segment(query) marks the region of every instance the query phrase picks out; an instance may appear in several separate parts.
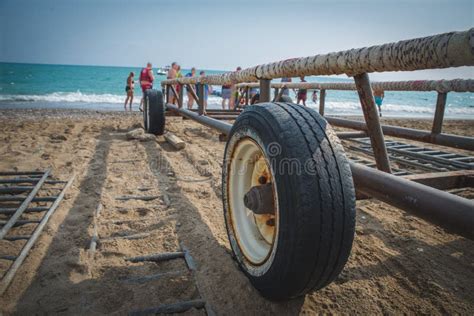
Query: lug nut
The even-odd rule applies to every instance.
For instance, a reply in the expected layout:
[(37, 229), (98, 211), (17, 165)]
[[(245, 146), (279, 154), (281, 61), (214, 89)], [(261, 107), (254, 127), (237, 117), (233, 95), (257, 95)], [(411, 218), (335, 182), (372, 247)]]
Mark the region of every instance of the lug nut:
[(269, 219), (266, 221), (266, 225), (271, 226), (275, 226), (275, 220), (276, 219), (273, 218)]

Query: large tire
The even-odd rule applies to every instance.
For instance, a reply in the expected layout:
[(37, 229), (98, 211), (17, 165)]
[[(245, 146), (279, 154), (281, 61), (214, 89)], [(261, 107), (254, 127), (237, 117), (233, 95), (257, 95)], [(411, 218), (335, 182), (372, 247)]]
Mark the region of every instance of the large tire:
[(143, 126), (146, 133), (148, 130), (148, 109), (147, 92), (149, 90), (146, 90), (144, 95), (143, 98), (144, 99), (143, 104)]
[(145, 91), (144, 102), (144, 128), (147, 133), (158, 135), (163, 135), (165, 128), (165, 109), (163, 99), (163, 95), (161, 91), (149, 89)]
[[(353, 241), (355, 225), (355, 194), (351, 172), (341, 144), (326, 120), (313, 110), (290, 103), (261, 103), (256, 106), (248, 106), (237, 119), (230, 132), (225, 151), (222, 187), (225, 222), (232, 250), (241, 269), (263, 296), (273, 300), (283, 300), (301, 296), (310, 291), (319, 289), (331, 283), (342, 270), (349, 256)], [(265, 214), (266, 228), (261, 222), (261, 214), (253, 213), (240, 202), (249, 188), (258, 186), (254, 180), (267, 167), (270, 174), (266, 176), (273, 189), (274, 215)], [(261, 164), (259, 149), (266, 164)]]

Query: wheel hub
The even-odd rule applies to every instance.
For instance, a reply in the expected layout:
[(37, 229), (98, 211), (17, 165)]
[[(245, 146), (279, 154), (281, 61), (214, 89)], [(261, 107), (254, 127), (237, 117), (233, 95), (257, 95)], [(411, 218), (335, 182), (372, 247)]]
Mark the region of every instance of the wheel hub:
[(245, 206), (256, 214), (270, 214), (275, 215), (274, 202), (273, 190), (271, 182), (266, 184), (260, 185), (252, 187), (244, 196), (244, 202)]

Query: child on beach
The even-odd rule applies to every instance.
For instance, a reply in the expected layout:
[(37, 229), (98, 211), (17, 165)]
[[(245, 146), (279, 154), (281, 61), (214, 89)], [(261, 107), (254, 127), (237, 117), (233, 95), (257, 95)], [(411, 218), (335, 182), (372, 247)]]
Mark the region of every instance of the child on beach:
[(315, 103), (317, 103), (318, 95), (317, 97), (317, 92), (315, 89), (312, 94), (312, 101)]
[[(177, 77), (178, 79), (184, 76), (182, 74), (181, 71), (181, 66), (179, 65), (177, 65), (176, 79)], [(178, 83), (175, 87), (175, 89), (179, 96), (181, 87)], [(177, 97), (175, 100), (176, 103), (175, 104), (179, 103), (178, 102)]]
[(152, 67), (152, 63), (148, 62), (146, 68), (143, 68), (141, 71), (139, 80), (143, 95), (140, 104), (140, 111), (143, 111), (143, 106), (145, 91), (152, 88), (154, 79)]
[(125, 111), (127, 111), (127, 104), (129, 101), (129, 108), (131, 112), (132, 110), (132, 105), (134, 93), (134, 82), (133, 78), (134, 76), (134, 72), (130, 72), (130, 73), (127, 79), (126, 84), (125, 90), (127, 95), (124, 106)]
[(374, 89), (373, 92), (375, 104), (377, 105), (379, 112), (380, 117), (382, 117), (382, 112), (381, 108), (384, 97), (384, 90), (382, 89)]
[[(301, 100), (303, 104), (305, 107), (306, 105), (307, 93), (307, 89), (304, 89), (302, 88), (298, 90), (297, 97), (297, 103), (299, 106), (300, 102)], [(300, 79), (302, 83), (306, 82), (306, 81), (303, 75), (302, 77), (301, 75)]]

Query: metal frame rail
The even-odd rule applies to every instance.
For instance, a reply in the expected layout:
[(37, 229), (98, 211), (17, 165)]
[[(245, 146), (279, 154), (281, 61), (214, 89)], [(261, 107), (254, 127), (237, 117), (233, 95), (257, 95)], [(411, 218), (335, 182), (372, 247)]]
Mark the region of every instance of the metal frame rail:
[[(371, 82), (372, 89), (381, 89), (387, 91), (434, 91), (438, 93), (437, 98), (431, 131), (425, 131), (413, 129), (408, 129), (392, 126), (382, 126), (384, 134), (392, 136), (406, 138), (424, 142), (437, 144), (450, 147), (461, 148), (469, 150), (474, 150), (474, 138), (470, 137), (466, 137), (442, 133), (442, 126), (445, 112), (447, 96), (448, 92), (474, 92), (474, 80), (470, 79), (456, 79), (454, 80), (436, 80), (398, 81), (376, 82)], [(271, 87), (275, 89), (275, 95), (274, 100), (277, 99), (278, 90), (286, 88), (291, 89), (303, 88), (310, 90), (320, 90), (319, 107), (319, 113), (324, 116), (325, 108), (325, 99), (327, 95), (327, 90), (335, 90), (346, 91), (357, 90), (355, 83), (272, 83)], [(367, 130), (365, 124), (355, 121), (329, 117), (328, 120), (333, 125), (361, 130)], [(235, 86), (239, 89), (245, 89), (258, 87), (258, 83), (240, 83)]]
[[(51, 177), (49, 169), (43, 172), (34, 171), (28, 172), (0, 172), (0, 217), (0, 224), (2, 224), (0, 239), (0, 243), (9, 242), (13, 243), (27, 241), (21, 246), (21, 250), (16, 254), (0, 254), (0, 260), (6, 260), (12, 262), (10, 266), (4, 271), (0, 283), (0, 296), (6, 291), (16, 273), (41, 233), (49, 219), (58, 207), (67, 189), (71, 186), (74, 179), (74, 175), (67, 181), (52, 180), (47, 178)], [(18, 235), (12, 231), (12, 228), (29, 224), (36, 226), (31, 229), (31, 234), (27, 235)], [(53, 196), (49, 196), (37, 197), (37, 195), (46, 191), (58, 190), (60, 194)], [(45, 202), (52, 203), (48, 206), (42, 206), (30, 207), (30, 203), (36, 203), (38, 202)], [(34, 184), (29, 186), (19, 186), (16, 184)], [(29, 193), (26, 195), (14, 195), (18, 193)], [(18, 207), (12, 207), (19, 202), (22, 202)], [(22, 219), (25, 215), (29, 218)], [(10, 178), (3, 178), (8, 175)], [(57, 187), (57, 185), (62, 185), (62, 187)]]
[[(474, 239), (474, 202), (470, 200), (412, 181), (391, 174), (389, 156), (385, 145), (384, 134), (450, 146), (454, 144), (460, 148), (474, 150), (474, 143), (472, 138), (380, 125), (379, 119), (368, 74), (372, 72), (399, 71), (406, 71), (467, 66), (474, 66), (474, 28), (463, 32), (453, 32), (381, 45), (280, 61), (256, 66), (238, 71), (217, 75), (166, 80), (161, 83), (167, 93), (173, 85), (184, 85), (201, 84), (220, 85), (259, 81), (260, 93), (260, 102), (270, 102), (271, 80), (277, 78), (316, 75), (330, 75), (345, 74), (353, 76), (366, 123), (332, 118), (326, 118), (330, 124), (337, 125), (334, 120), (339, 120), (340, 126), (366, 131), (371, 143), (378, 171), (350, 161), (355, 187), (358, 192), (377, 198), (467, 238)], [(199, 109), (197, 114), (181, 108), (182, 104), (178, 106), (166, 103), (168, 109), (219, 131), (227, 135), (233, 125), (203, 116), (204, 108), (197, 95)], [(442, 124), (439, 114), (435, 124)]]

